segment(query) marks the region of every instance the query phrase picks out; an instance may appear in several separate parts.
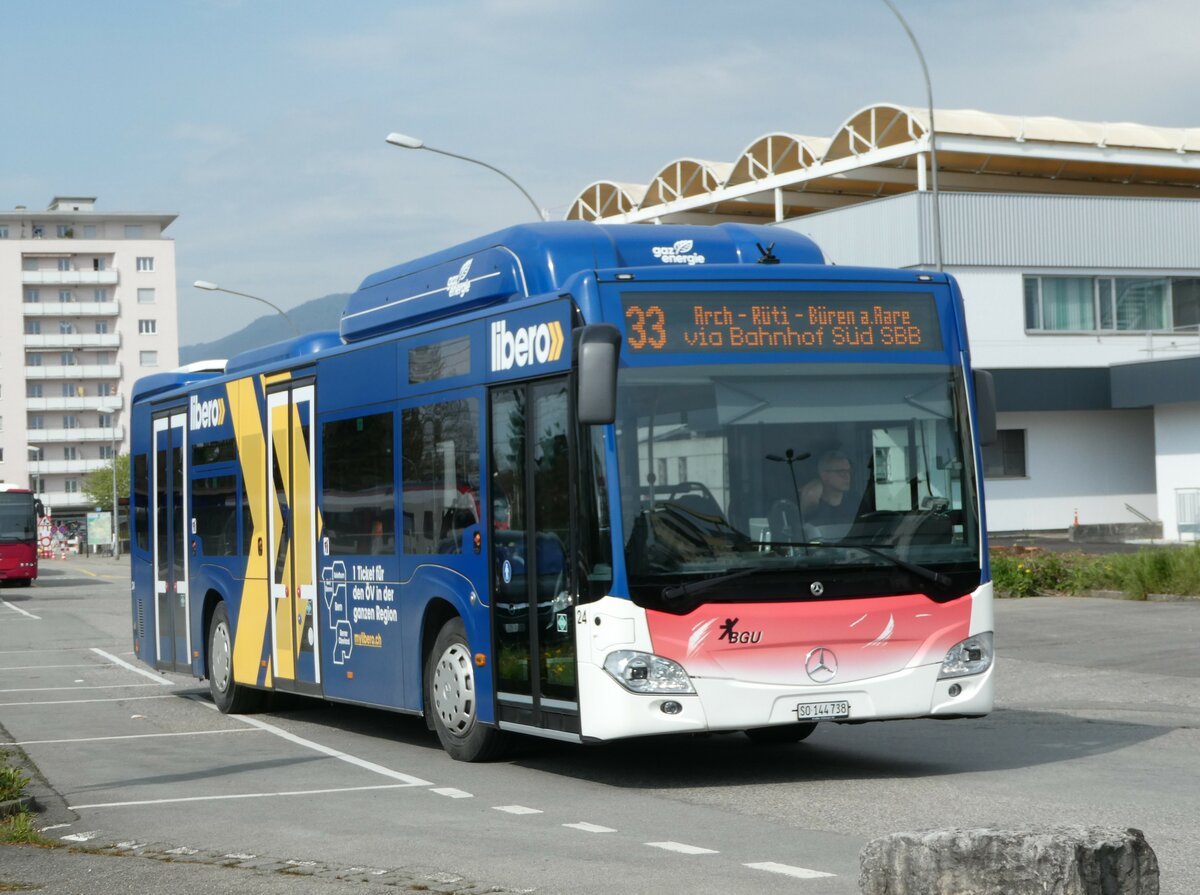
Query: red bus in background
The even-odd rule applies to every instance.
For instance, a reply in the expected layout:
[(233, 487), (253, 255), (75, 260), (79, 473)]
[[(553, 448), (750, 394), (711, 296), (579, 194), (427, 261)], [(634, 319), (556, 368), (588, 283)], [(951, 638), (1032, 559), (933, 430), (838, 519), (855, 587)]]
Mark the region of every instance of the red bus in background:
[(38, 574), (36, 497), (30, 490), (13, 487), (0, 483), (0, 582), (12, 580), (21, 586), (29, 586)]

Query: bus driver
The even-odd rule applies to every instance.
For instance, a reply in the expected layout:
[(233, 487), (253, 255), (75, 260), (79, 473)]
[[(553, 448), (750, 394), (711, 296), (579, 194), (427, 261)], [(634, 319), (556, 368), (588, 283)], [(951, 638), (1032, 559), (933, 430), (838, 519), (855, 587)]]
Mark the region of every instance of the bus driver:
[(830, 451), (821, 456), (818, 463), (818, 477), (804, 486), (801, 493), (802, 515), (806, 524), (818, 526), (833, 524), (849, 524), (854, 521), (857, 511), (856, 503), (849, 494), (852, 482), (852, 464), (846, 455), (838, 451)]

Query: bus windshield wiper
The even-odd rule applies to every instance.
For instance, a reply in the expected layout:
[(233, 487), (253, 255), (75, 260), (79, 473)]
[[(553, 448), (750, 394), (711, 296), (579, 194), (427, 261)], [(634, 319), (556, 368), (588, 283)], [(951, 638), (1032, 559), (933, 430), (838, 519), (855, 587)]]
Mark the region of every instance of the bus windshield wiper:
[(718, 585), (763, 571), (774, 571), (766, 567), (741, 568), (740, 569), (724, 574), (684, 584), (665, 587), (661, 595), (663, 599), (669, 601), (696, 594)]

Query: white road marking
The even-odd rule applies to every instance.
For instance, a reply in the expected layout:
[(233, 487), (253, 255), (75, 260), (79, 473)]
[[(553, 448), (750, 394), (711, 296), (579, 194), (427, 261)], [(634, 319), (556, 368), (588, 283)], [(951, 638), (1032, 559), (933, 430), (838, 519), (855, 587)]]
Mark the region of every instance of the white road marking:
[(451, 787), (433, 788), (429, 791), (449, 798), (457, 799), (466, 798), (473, 798), (473, 794)]
[(161, 685), (172, 686), (173, 682), (167, 679), (163, 676), (148, 669), (136, 666), (98, 648), (92, 647), (91, 651), (126, 669), (148, 678)]
[(527, 807), (519, 805), (507, 805), (505, 806), (493, 806), (493, 810), (499, 811), (516, 815), (542, 814), (542, 810)]
[(184, 846), (182, 846), (165, 851), (164, 854), (187, 856), (198, 854), (198, 849), (196, 849)]
[(813, 879), (836, 876), (833, 874), (774, 862), (744, 863), (747, 868), (762, 870), (802, 879)]
[(92, 663), (84, 663), (82, 664), (65, 664), (0, 667), (0, 671), (31, 670), (70, 668), (97, 668), (112, 667), (108, 665), (99, 665)]
[(100, 831), (90, 831), (72, 834), (61, 837), (62, 841), (85, 842), (99, 835)]
[(67, 806), (72, 810), (130, 807), (210, 801), (234, 800), (333, 794), (337, 793), (407, 788), (417, 784), (379, 784), (381, 785), (310, 790), (300, 791), (285, 791), (185, 797), (105, 803), (98, 803)]
[[(411, 786), (432, 786), (431, 782), (414, 776), (402, 773), (331, 748), (293, 734), (279, 727), (249, 716), (229, 716), (243, 723), (273, 734), (285, 740), (389, 778), (399, 780)], [(217, 712), (216, 705), (192, 696), (193, 701)]]
[(40, 828), (39, 831), (43, 833), (54, 830), (68, 827), (72, 825), (72, 823), (61, 823)]
[(570, 824), (563, 824), (564, 827), (575, 829), (586, 832), (593, 833), (613, 833), (618, 831), (614, 829), (585, 822), (581, 822)]
[(662, 842), (647, 842), (645, 845), (679, 853), (691, 855), (714, 854), (719, 854), (718, 851), (671, 841), (664, 841)]
[(62, 700), (57, 700), (30, 702), (22, 702), (0, 703), (0, 707), (33, 706), (41, 706), (96, 703), (109, 702), (122, 702), (138, 700), (165, 699), (177, 698), (175, 694), (164, 694), (155, 696), (144, 696), (110, 697), (94, 699)]
[(62, 744), (113, 741), (149, 738), (176, 737), (206, 735), (257, 732), (249, 728), (236, 728), (230, 729), (159, 733), (81, 738), (23, 741), (11, 744), (19, 746), (50, 744)]
[(132, 684), (96, 685), (80, 686), (58, 687), (28, 688), (23, 688), (1, 689), (0, 693), (50, 692), (59, 691), (68, 691), (112, 689), (138, 688), (150, 686), (149, 684), (134, 683)]
[(41, 620), (41, 618), (4, 600), (0, 600), (0, 605), (19, 613), (24, 616), (32, 620)]

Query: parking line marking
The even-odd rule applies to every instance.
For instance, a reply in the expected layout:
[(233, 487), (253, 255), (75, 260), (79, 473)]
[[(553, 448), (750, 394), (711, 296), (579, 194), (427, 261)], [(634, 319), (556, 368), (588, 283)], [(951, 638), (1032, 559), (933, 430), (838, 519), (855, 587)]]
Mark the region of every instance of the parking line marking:
[(0, 604), (32, 620), (41, 620), (41, 618), (4, 600), (0, 600)]
[(163, 699), (177, 698), (176, 694), (165, 694), (154, 696), (142, 696), (110, 697), (94, 699), (62, 700), (57, 700), (26, 702), (18, 702), (0, 703), (0, 707), (39, 706), (97, 703), (108, 702), (122, 702), (138, 700)]
[(836, 876), (833, 874), (774, 862), (744, 863), (747, 868), (762, 870), (802, 879), (813, 879)]
[(473, 794), (451, 787), (433, 788), (429, 791), (449, 798), (457, 799), (466, 798), (473, 798)]
[(91, 651), (126, 669), (148, 678), (152, 680), (156, 683), (168, 686), (173, 686), (172, 682), (161, 675), (144, 668), (140, 668), (98, 648), (92, 647)]
[(112, 667), (108, 665), (97, 665), (93, 663), (84, 663), (80, 664), (69, 664), (37, 665), (0, 667), (0, 672), (4, 671), (27, 670), (56, 669), (71, 668), (99, 668)]
[(672, 841), (664, 841), (662, 842), (651, 842), (643, 843), (647, 846), (659, 848), (666, 850), (690, 855), (719, 854), (717, 850), (709, 849)]
[(19, 746), (53, 744), (85, 743), (150, 738), (177, 737), (203, 735), (259, 732), (249, 728), (233, 728), (229, 729), (205, 730), (199, 731), (158, 733), (80, 738), (22, 741), (11, 744)]
[(509, 805), (505, 806), (493, 806), (493, 810), (495, 810), (511, 814), (518, 815), (540, 814), (545, 812), (541, 810), (518, 805)]
[(55, 691), (73, 691), (86, 690), (140, 688), (150, 686), (149, 684), (134, 683), (134, 684), (92, 685), (83, 686), (27, 688), (0, 689), (0, 693), (50, 692)]
[(581, 822), (570, 824), (563, 824), (564, 827), (575, 829), (585, 832), (594, 833), (613, 833), (618, 831), (614, 829), (586, 822)]
[[(323, 745), (291, 733), (279, 727), (249, 716), (230, 716), (243, 723), (260, 729), (293, 743), (392, 779), (396, 779), (413, 786), (432, 786), (432, 782), (394, 770)], [(188, 698), (214, 711), (218, 711), (215, 705), (195, 696), (189, 696)]]
[(408, 788), (419, 785), (411, 783), (397, 783), (368, 786), (322, 789), (299, 791), (289, 791), (212, 795), (132, 801), (75, 805), (67, 806), (71, 810), (98, 809), (210, 801), (234, 800), (333, 794), (338, 793)]

